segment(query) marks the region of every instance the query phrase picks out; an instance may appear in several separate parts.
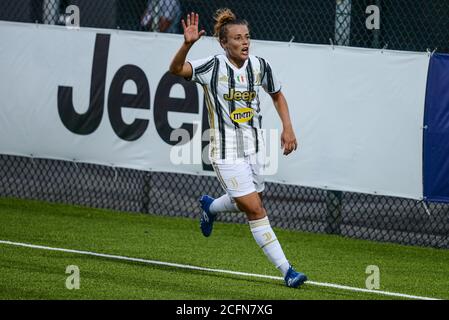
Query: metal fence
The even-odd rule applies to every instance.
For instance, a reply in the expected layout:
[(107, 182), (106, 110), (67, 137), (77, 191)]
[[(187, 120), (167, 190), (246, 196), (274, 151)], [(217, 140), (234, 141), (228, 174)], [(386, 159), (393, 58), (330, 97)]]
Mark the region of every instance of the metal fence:
[[(305, 43), (328, 44), (332, 41), (335, 44), (374, 48), (387, 47), (391, 49), (417, 51), (436, 50), (449, 53), (449, 1), (443, 0), (278, 0), (125, 0), (0, 0), (0, 20), (55, 24), (63, 25), (70, 14), (69, 5), (76, 5), (80, 11), (80, 26), (144, 31), (161, 31), (160, 23), (162, 15), (173, 23), (172, 28), (161, 28), (166, 32), (181, 32), (180, 18), (192, 11), (199, 12), (201, 19), (201, 24), (210, 36), (213, 29), (213, 14), (219, 7), (229, 7), (241, 18), (248, 20), (251, 26), (252, 38), (265, 40), (292, 41)], [(379, 25), (375, 28), (371, 27), (377, 9)]]
[[(201, 194), (221, 195), (223, 191), (216, 178), (172, 173), (148, 172), (136, 170), (106, 167), (97, 165), (4, 155), (0, 155), (0, 196), (35, 199), (127, 211), (196, 218), (200, 216), (201, 210), (198, 204), (198, 199)], [(267, 183), (264, 195), (264, 203), (273, 225), (281, 228), (318, 233), (325, 233), (370, 240), (394, 242), (404, 244), (449, 248), (449, 205), (429, 204), (427, 210), (424, 203), (413, 200), (316, 189), (281, 184)], [(218, 221), (245, 223), (244, 214), (219, 214)]]
[[(207, 0), (154, 1), (142, 0), (0, 0), (0, 20), (64, 25), (69, 19), (68, 6), (75, 5), (80, 9), (80, 26), (145, 31), (152, 30), (170, 32), (179, 32), (178, 18), (191, 11), (200, 12), (202, 25), (211, 35), (213, 22), (211, 17), (216, 9), (223, 6), (230, 7), (239, 17), (247, 19), (251, 25), (252, 37), (257, 39), (327, 44), (331, 42), (335, 44), (379, 48), (388, 45), (389, 49), (424, 51), (429, 50), (449, 51), (449, 0), (420, 1), (414, 0), (287, 0), (280, 1), (264, 0), (229, 1)], [(200, 213), (197, 198), (204, 193), (219, 196), (224, 192), (215, 178), (209, 177), (120, 169), (88, 164), (5, 155), (0, 155), (0, 196), (36, 199), (97, 207), (174, 216), (198, 217)], [(273, 225), (284, 228), (312, 232), (336, 234), (350, 237), (415, 245), (449, 248), (449, 205), (429, 204), (405, 199), (323, 190), (278, 184), (267, 183), (264, 202)], [(366, 23), (374, 11), (366, 12), (369, 5), (376, 5), (380, 14), (380, 28), (368, 29)], [(231, 222), (245, 222), (243, 214), (223, 214), (217, 220)], [(162, 16), (175, 20), (171, 30), (165, 26)], [(158, 19), (152, 16), (155, 12), (160, 13)]]

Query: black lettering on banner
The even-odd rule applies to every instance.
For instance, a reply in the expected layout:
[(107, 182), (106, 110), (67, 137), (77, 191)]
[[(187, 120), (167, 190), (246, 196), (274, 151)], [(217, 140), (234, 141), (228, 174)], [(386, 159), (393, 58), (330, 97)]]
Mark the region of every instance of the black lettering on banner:
[[(181, 77), (170, 74), (168, 71), (162, 78), (158, 86), (155, 97), (154, 108), (154, 119), (156, 128), (159, 135), (168, 145), (176, 145), (182, 140), (179, 136), (177, 141), (170, 141), (170, 135), (177, 128), (173, 128), (169, 125), (168, 118), (168, 112), (199, 113), (199, 107), (198, 92), (196, 84), (192, 81), (188, 81)], [(177, 84), (182, 86), (185, 92), (185, 99), (170, 97), (171, 88)], [(186, 130), (189, 134), (190, 140), (192, 139), (194, 134), (197, 129), (196, 125), (189, 123), (183, 123), (180, 128)]]
[[(206, 96), (204, 95), (203, 109), (202, 116), (202, 137), (207, 137), (203, 134), (210, 129), (209, 118), (207, 108), (206, 100)], [(213, 166), (209, 163), (205, 163), (203, 157), (202, 159), (202, 169), (208, 171), (213, 171)], [(201, 146), (201, 150), (205, 150), (205, 148), (210, 148), (210, 143), (208, 139), (202, 139)]]
[[(149, 121), (142, 119), (134, 119), (133, 123), (128, 124), (123, 121), (122, 112), (122, 108), (150, 109), (150, 90), (147, 78), (143, 70), (134, 65), (123, 65), (116, 73), (111, 83), (108, 99), (108, 111), (111, 124), (112, 127), (117, 136), (126, 141), (134, 141), (140, 138), (148, 127)], [(130, 80), (136, 84), (137, 89), (137, 93), (133, 94), (123, 93), (123, 85)]]
[(76, 134), (87, 135), (95, 131), (98, 127), (102, 119), (104, 105), (106, 72), (107, 68), (110, 38), (110, 34), (96, 34), (91, 77), (90, 98), (88, 110), (83, 114), (76, 113), (73, 103), (73, 87), (63, 86), (58, 86), (58, 98), (57, 96), (58, 111), (61, 121), (67, 129)]

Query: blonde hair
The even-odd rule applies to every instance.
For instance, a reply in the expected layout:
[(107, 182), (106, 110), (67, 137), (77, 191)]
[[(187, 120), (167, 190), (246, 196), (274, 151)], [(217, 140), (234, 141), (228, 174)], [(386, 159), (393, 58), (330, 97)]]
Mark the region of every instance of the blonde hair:
[(227, 37), (227, 30), (226, 26), (228, 25), (239, 24), (248, 26), (248, 21), (244, 20), (237, 19), (235, 14), (233, 13), (231, 9), (227, 8), (219, 8), (215, 13), (214, 18), (215, 22), (214, 29), (214, 36), (218, 38), (219, 41), (226, 41)]

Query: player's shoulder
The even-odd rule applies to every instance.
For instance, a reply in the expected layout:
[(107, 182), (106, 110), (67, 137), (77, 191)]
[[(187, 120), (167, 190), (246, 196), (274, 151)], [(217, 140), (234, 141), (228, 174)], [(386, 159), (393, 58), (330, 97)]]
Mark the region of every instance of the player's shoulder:
[(259, 56), (253, 55), (249, 55), (249, 59), (253, 68), (259, 69), (261, 70), (265, 69), (265, 68), (267, 64), (268, 63), (266, 59)]
[(190, 61), (195, 61), (208, 62), (215, 59), (213, 58), (216, 57), (212, 55), (210, 56), (203, 57), (199, 58), (193, 59)]
[(264, 65), (268, 64), (268, 60), (264, 57), (259, 56), (255, 55), (250, 55), (249, 58), (250, 58), (252, 63), (254, 64), (255, 63), (260, 65)]
[(210, 55), (205, 57), (195, 58), (187, 59), (188, 61), (195, 62), (205, 63), (206, 62), (214, 62), (218, 59), (220, 55)]
[(221, 64), (224, 60), (225, 62), (224, 55), (222, 54), (216, 54), (207, 57), (203, 59), (204, 62), (210, 64), (214, 65), (218, 63), (220, 63)]
[(221, 63), (226, 61), (226, 56), (224, 54), (220, 53), (221, 54), (217, 54), (212, 57), (215, 59), (215, 60), (220, 62)]
[(215, 56), (208, 56), (201, 58), (197, 59), (187, 60), (188, 63), (190, 63), (196, 74), (200, 74), (207, 73), (212, 70), (215, 64)]
[(264, 59), (262, 57), (255, 55), (250, 54), (249, 57), (249, 58), (253, 60), (257, 60)]

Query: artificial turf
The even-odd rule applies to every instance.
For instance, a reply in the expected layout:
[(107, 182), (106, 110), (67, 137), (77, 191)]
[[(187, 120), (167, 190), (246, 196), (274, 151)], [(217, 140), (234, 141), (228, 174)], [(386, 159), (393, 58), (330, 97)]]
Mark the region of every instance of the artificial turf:
[[(205, 238), (200, 234), (198, 220), (88, 208), (83, 207), (9, 198), (0, 198), (0, 240), (87, 251), (203, 267), (269, 275), (280, 276), (278, 272), (268, 261), (253, 239), (247, 225), (224, 223), (216, 223), (211, 237)], [(307, 283), (299, 289), (286, 288), (282, 281), (241, 276), (133, 262), (61, 252), (50, 251), (0, 244), (0, 299), (227, 299), (271, 299), (397, 299), (394, 297), (318, 286)], [(344, 238), (337, 236), (274, 229), (288, 258), (295, 267), (308, 275), (309, 280), (365, 288), (367, 266), (372, 265), (378, 266), (380, 271), (380, 290), (405, 294), (448, 299), (449, 295), (449, 250), (417, 247)], [(72, 290), (66, 289), (66, 268), (70, 265), (76, 265), (80, 271), (80, 288)]]

